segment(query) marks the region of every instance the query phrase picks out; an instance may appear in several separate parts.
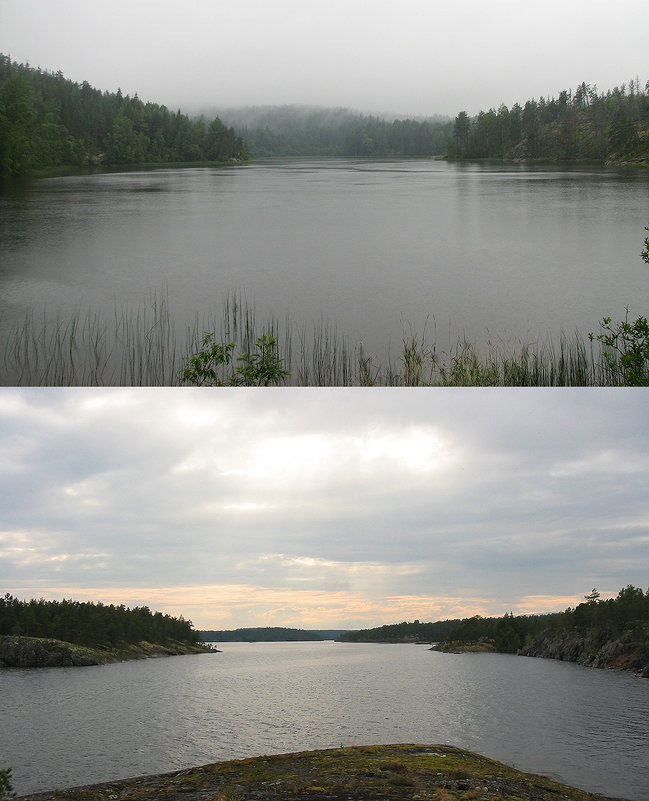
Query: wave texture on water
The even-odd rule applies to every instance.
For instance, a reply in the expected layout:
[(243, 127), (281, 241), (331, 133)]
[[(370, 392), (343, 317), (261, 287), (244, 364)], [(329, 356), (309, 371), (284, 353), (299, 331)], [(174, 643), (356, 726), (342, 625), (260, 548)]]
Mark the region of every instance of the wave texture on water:
[(425, 647), (326, 643), (227, 643), (220, 654), (188, 656), (85, 668), (6, 670), (0, 673), (5, 723), (0, 737), (0, 752), (13, 768), (17, 791), (24, 793), (167, 771), (228, 759), (344, 746), (401, 742), (446, 743), (474, 751), (527, 771), (543, 773), (592, 792), (644, 801), (649, 773), (649, 736), (645, 728), (649, 705), (649, 683), (630, 675), (584, 668), (556, 661), (491, 654), (446, 655), (428, 651)]

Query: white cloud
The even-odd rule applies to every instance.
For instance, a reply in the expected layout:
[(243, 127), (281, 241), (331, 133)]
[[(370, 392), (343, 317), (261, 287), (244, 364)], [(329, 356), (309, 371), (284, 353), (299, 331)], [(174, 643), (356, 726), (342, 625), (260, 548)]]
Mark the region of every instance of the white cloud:
[(368, 435), (354, 440), (355, 452), (362, 462), (369, 462), (384, 468), (386, 463), (391, 464), (395, 469), (404, 468), (414, 472), (429, 472), (449, 467), (453, 460), (450, 445), (440, 433), (431, 427), (416, 427), (399, 430), (372, 431)]
[(558, 464), (550, 470), (550, 475), (557, 478), (570, 477), (575, 478), (593, 476), (612, 477), (618, 479), (646, 472), (649, 468), (649, 456), (642, 454), (636, 454), (631, 458), (627, 452), (614, 448), (593, 450), (585, 454), (583, 458), (575, 460), (568, 460)]

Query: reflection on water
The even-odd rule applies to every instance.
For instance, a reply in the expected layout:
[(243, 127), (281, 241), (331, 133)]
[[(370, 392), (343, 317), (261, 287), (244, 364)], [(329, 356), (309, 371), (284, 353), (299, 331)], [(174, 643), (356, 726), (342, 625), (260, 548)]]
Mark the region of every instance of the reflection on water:
[(434, 333), (442, 348), (464, 333), (470, 339), (536, 339), (540, 334), (594, 330), (604, 314), (622, 319), (625, 306), (646, 297), (646, 279), (639, 256), (647, 218), (649, 176), (644, 172), (452, 165), (440, 161), (378, 161), (272, 162), (232, 168), (208, 168), (68, 176), (6, 185), (0, 197), (0, 327), (23, 321), (26, 310), (62, 316), (88, 306), (110, 318), (116, 304), (145, 304), (154, 292), (166, 291), (179, 329), (220, 306), (224, 294), (241, 289), (263, 315), (289, 316), (298, 328), (325, 320), (381, 359), (413, 328)]
[(649, 707), (649, 684), (631, 675), (597, 671), (555, 661), (498, 655), (446, 655), (428, 651), (425, 646), (383, 646), (325, 643), (227, 644), (220, 654), (170, 658), (97, 667), (2, 671), (0, 681), (4, 711), (0, 753), (13, 768), (18, 791), (23, 793), (163, 771), (232, 758), (353, 744), (412, 742), (455, 745), (477, 751), (528, 771), (544, 773), (591, 791), (644, 801), (649, 773), (649, 735), (645, 726)]

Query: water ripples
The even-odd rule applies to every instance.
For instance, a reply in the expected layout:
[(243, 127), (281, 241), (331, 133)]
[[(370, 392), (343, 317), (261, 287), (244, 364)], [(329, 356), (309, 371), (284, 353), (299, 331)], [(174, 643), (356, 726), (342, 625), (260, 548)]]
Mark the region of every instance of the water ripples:
[(13, 770), (17, 791), (23, 793), (171, 770), (225, 759), (343, 745), (399, 742), (446, 743), (475, 750), (528, 771), (547, 773), (587, 790), (641, 801), (649, 784), (649, 735), (645, 726), (649, 705), (649, 684), (631, 675), (592, 670), (554, 661), (484, 654), (443, 655), (419, 646), (382, 646), (326, 643), (227, 644), (221, 654), (180, 657), (97, 667), (0, 672), (0, 694), (6, 722), (0, 734), (0, 753)]

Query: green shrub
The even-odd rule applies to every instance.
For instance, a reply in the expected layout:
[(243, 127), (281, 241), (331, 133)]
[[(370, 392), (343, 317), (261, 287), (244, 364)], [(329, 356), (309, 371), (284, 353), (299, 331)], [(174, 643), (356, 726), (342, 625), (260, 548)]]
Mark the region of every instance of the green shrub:
[(14, 792), (11, 778), (12, 768), (6, 768), (4, 769), (0, 769), (0, 801), (7, 801), (16, 797)]
[(236, 367), (232, 368), (233, 354), (236, 347), (235, 343), (215, 342), (215, 333), (206, 333), (202, 341), (202, 349), (187, 359), (187, 364), (180, 374), (182, 382), (200, 386), (269, 386), (283, 384), (290, 373), (284, 369), (284, 360), (279, 357), (277, 350), (277, 337), (265, 334), (256, 339), (257, 352), (243, 352), (238, 355)]
[[(603, 355), (606, 363), (617, 383), (627, 386), (649, 386), (649, 324), (647, 318), (642, 316), (629, 323), (627, 306), (625, 321), (615, 323), (609, 316), (603, 319), (601, 325), (603, 332), (597, 335), (589, 334), (590, 340), (596, 339), (604, 346)], [(641, 258), (649, 265), (649, 237), (645, 237)], [(649, 228), (644, 229), (649, 232)]]

